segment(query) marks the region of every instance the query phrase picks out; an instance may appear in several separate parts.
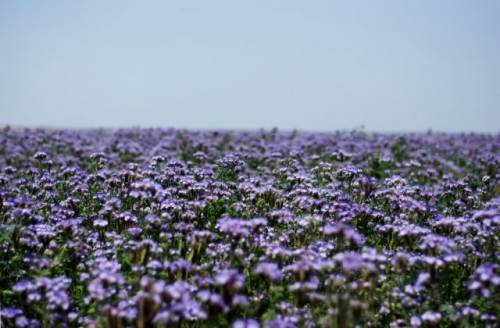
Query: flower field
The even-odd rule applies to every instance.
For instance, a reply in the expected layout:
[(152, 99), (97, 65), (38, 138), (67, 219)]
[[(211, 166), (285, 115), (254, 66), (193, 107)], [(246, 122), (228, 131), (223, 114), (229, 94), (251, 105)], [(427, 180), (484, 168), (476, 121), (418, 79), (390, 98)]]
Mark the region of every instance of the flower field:
[(200, 131), (165, 129), (138, 129), (73, 131), (67, 130), (15, 130), (7, 128), (0, 131), (0, 299), (1, 327), (320, 327), (498, 327), (500, 323), (500, 134), (381, 134), (358, 132), (317, 133), (268, 131)]

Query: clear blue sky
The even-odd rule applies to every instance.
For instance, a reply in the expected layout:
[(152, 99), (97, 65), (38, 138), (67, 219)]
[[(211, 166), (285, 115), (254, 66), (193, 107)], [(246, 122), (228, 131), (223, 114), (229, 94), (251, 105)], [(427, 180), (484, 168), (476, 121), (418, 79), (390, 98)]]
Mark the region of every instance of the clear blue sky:
[(76, 128), (146, 126), (212, 129), (252, 129), (277, 127), (284, 130), (297, 129), (315, 131), (348, 130), (364, 126), (367, 131), (393, 132), (397, 131), (500, 132), (500, 0), (439, 0), (293, 1), (289, 0), (257, 1), (31, 1), (0, 1), (0, 125), (47, 126)]

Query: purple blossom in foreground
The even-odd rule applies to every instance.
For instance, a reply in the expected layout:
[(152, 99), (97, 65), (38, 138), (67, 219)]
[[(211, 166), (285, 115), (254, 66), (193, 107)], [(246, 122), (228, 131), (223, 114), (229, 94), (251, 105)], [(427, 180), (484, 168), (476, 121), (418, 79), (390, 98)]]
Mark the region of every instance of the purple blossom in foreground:
[(237, 270), (233, 269), (225, 269), (216, 275), (214, 280), (216, 284), (223, 286), (228, 286), (231, 288), (238, 289), (242, 287), (244, 282), (244, 275), (239, 274)]
[(435, 324), (434, 325), (440, 322), (442, 318), (442, 316), (439, 312), (427, 311), (420, 316), (421, 320), (425, 323), (431, 324)]
[(264, 277), (272, 281), (276, 281), (280, 279), (282, 275), (282, 273), (277, 264), (273, 263), (259, 263), (254, 270), (254, 274)]
[(361, 131), (322, 133), (291, 131), (203, 131), (164, 129), (128, 129), (89, 131), (10, 129), (0, 129), (0, 308), (2, 327), (189, 327), (431, 327), (497, 327), (499, 322), (500, 248), (500, 134), (380, 134)]
[(500, 285), (500, 265), (493, 263), (486, 263), (479, 266), (476, 270), (474, 274), (470, 277), (470, 281), (468, 285), (468, 288), (473, 291), (479, 291), (483, 297), (487, 298), (491, 298), (491, 292), (493, 288), (498, 288)]
[(350, 273), (359, 270), (363, 265), (363, 258), (361, 254), (353, 252), (343, 252), (345, 253), (340, 253), (334, 256), (334, 261), (339, 264), (345, 271)]
[(232, 328), (260, 328), (260, 325), (256, 320), (252, 319), (238, 319), (233, 323)]

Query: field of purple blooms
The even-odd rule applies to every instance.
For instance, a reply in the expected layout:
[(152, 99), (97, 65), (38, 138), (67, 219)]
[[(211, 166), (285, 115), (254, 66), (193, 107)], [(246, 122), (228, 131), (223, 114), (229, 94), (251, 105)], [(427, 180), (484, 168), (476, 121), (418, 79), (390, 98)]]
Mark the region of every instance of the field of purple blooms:
[(0, 308), (2, 327), (269, 327), (498, 327), (500, 320), (500, 134), (380, 134), (360, 132), (315, 133), (270, 131), (197, 131), (166, 129), (138, 129), (77, 131), (65, 130), (17, 130), (6, 128), (0, 131)]

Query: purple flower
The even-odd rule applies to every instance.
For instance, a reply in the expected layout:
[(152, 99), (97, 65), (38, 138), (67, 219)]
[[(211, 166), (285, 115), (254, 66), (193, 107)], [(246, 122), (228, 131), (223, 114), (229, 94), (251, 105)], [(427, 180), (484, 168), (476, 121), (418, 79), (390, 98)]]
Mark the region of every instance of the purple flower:
[(2, 317), (8, 318), (11, 319), (22, 314), (23, 313), (21, 309), (10, 307), (7, 307), (0, 309), (0, 313)]
[(245, 280), (245, 276), (241, 274), (235, 269), (225, 269), (216, 275), (214, 280), (216, 284), (222, 287), (222, 295), (224, 300), (227, 304), (231, 304), (233, 298), (237, 290), (244, 286), (243, 285)]
[(18, 282), (12, 287), (12, 290), (17, 293), (22, 293), (31, 291), (35, 289), (36, 288), (35, 284), (34, 284), (28, 280), (22, 280)]
[(293, 292), (298, 292), (303, 293), (307, 291), (312, 291), (317, 289), (318, 288), (318, 284), (319, 282), (317, 277), (312, 277), (310, 280), (301, 282), (296, 282), (292, 284), (287, 289)]
[(350, 246), (360, 246), (363, 244), (364, 240), (363, 236), (358, 233), (350, 226), (343, 223), (339, 223), (334, 225), (326, 225), (323, 229), (323, 233), (327, 236), (335, 236), (340, 237), (346, 241)]
[(423, 251), (430, 255), (436, 255), (444, 253), (451, 253), (456, 246), (454, 241), (446, 237), (434, 234), (428, 234), (422, 238), (419, 248)]
[(69, 308), (71, 301), (71, 299), (65, 290), (59, 290), (55, 289), (57, 290), (52, 290), (47, 292), (46, 294), (47, 302), (48, 302), (47, 309), (53, 311), (57, 309), (61, 309), (65, 311)]
[(285, 273), (286, 272), (290, 272), (294, 273), (297, 280), (301, 282), (308, 280), (309, 280), (312, 275), (316, 272), (317, 272), (317, 268), (316, 264), (310, 261), (305, 260), (301, 260), (296, 262), (295, 262), (288, 266), (284, 268)]
[(420, 317), (424, 323), (435, 324), (436, 324), (440, 322), (442, 318), (442, 316), (439, 312), (429, 311), (425, 311)]
[(294, 328), (298, 327), (297, 322), (296, 324), (296, 319), (294, 320), (290, 318), (278, 318), (270, 320), (269, 320), (265, 322), (264, 327), (265, 328)]
[(229, 311), (229, 307), (226, 304), (223, 299), (220, 295), (209, 290), (200, 290), (196, 295), (201, 301), (203, 303), (207, 304), (211, 310), (218, 312), (223, 312), (225, 313)]
[(475, 212), (472, 218), (473, 221), (481, 222), (484, 226), (489, 227), (493, 222), (496, 226), (500, 224), (500, 212), (496, 210), (482, 210)]
[(265, 262), (267, 263), (260, 263), (256, 266), (254, 270), (254, 274), (262, 276), (272, 281), (276, 281), (280, 279), (282, 275), (282, 273), (277, 264), (273, 263), (269, 263)]
[(246, 221), (237, 219), (227, 218), (222, 218), (217, 224), (218, 229), (222, 232), (234, 238), (241, 238), (246, 237), (250, 235), (249, 223)]
[(232, 328), (260, 328), (260, 324), (256, 320), (252, 319), (238, 319), (233, 323)]
[(422, 319), (421, 321), (420, 317), (416, 316), (411, 316), (410, 319), (410, 323), (411, 327), (420, 327), (422, 324)]
[(479, 290), (484, 298), (490, 298), (491, 294), (491, 288), (500, 286), (500, 265), (493, 263), (484, 263), (477, 268), (475, 272), (470, 278), (471, 281), (469, 282), (468, 286), (470, 290), (475, 291)]
[(38, 151), (38, 153), (37, 151), (33, 157), (38, 160), (41, 161), (46, 159), (47, 158), (47, 154), (46, 153), (42, 151)]
[(108, 221), (103, 219), (95, 219), (93, 223), (94, 227), (101, 228), (103, 228), (107, 226), (108, 225)]
[(179, 316), (172, 312), (167, 310), (163, 310), (165, 311), (159, 311), (155, 316), (153, 320), (153, 323), (160, 323), (166, 325), (171, 324), (175, 324), (179, 322), (180, 318)]
[(142, 233), (142, 229), (140, 227), (134, 226), (132, 227), (131, 227), (127, 229), (131, 235), (135, 237), (139, 237)]
[(359, 270), (363, 265), (363, 258), (361, 254), (353, 252), (342, 252), (344, 253), (339, 253), (335, 255), (333, 259), (334, 259), (335, 262), (340, 264), (345, 271), (349, 272), (353, 272)]
[(17, 327), (27, 327), (29, 326), (29, 322), (27, 318), (24, 316), (18, 316), (17, 318), (16, 316), (15, 322)]
[(216, 275), (214, 281), (215, 279), (216, 284), (224, 286), (230, 286), (234, 288), (238, 289), (242, 287), (245, 279), (244, 275), (240, 274), (239, 273), (236, 269), (225, 269)]

